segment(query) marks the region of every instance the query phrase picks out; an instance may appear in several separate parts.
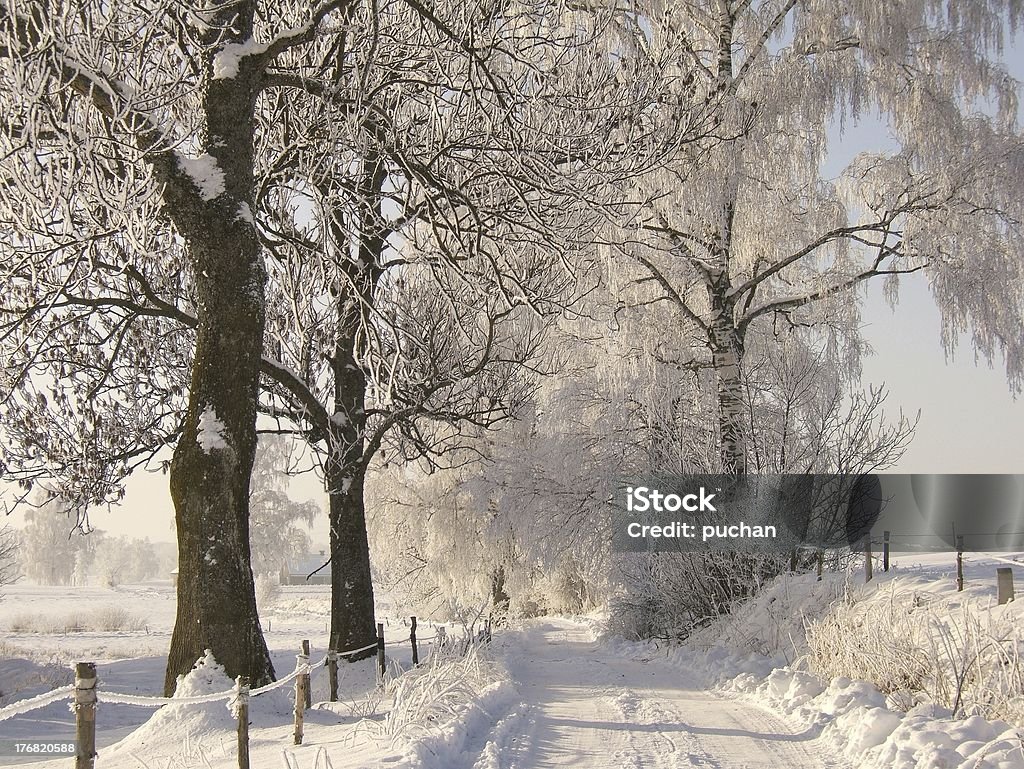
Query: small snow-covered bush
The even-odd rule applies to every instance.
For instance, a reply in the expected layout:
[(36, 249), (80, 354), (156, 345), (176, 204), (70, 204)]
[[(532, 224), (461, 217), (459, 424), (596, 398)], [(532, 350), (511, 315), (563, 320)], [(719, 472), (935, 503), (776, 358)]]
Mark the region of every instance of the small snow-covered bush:
[(463, 656), (438, 653), (432, 655), (426, 665), (412, 670), (387, 682), (387, 688), (393, 699), (392, 707), (382, 725), (383, 732), (393, 739), (408, 733), (426, 729), (457, 717), (474, 702), (477, 696), (495, 677), (491, 664), (481, 659), (475, 647), (471, 647)]
[(71, 666), (66, 660), (52, 658), (44, 662), (38, 662), (23, 658), (20, 652), (4, 645), (0, 645), (0, 708), (19, 696), (31, 696), (43, 691), (49, 691), (71, 683), (74, 679)]
[(91, 629), (108, 632), (125, 631), (138, 631), (147, 629), (147, 621), (143, 618), (133, 615), (122, 607), (107, 606), (101, 608), (91, 615), (86, 615), (86, 623)]
[(805, 625), (827, 614), (849, 589), (849, 574), (825, 573), (820, 581), (812, 574), (787, 574), (780, 576), (734, 612), (709, 626), (695, 631), (687, 641), (691, 648), (706, 650), (718, 645), (742, 653), (752, 653), (775, 658), (785, 658), (787, 664), (793, 664), (807, 654), (806, 632)]

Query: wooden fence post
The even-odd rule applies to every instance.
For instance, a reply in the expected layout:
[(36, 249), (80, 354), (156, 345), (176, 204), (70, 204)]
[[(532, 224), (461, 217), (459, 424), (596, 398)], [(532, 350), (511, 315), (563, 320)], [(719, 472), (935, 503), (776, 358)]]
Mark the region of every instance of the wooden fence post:
[(336, 652), (332, 650), (328, 652), (327, 658), (329, 681), (330, 695), (330, 702), (337, 702), (338, 680), (338, 665), (337, 660), (338, 656)]
[(883, 568), (884, 572), (889, 572), (890, 568), (890, 531), (887, 530), (883, 532)]
[(238, 769), (249, 769), (250, 765), (249, 758), (248, 724), (249, 692), (250, 681), (247, 676), (238, 676), (236, 682), (238, 691), (237, 698), (237, 747)]
[(377, 623), (377, 653), (378, 671), (381, 684), (383, 682), (386, 669), (385, 654), (384, 623)]
[[(303, 687), (305, 696), (304, 701), (305, 709), (311, 709), (311, 681), (309, 672), (301, 675), (304, 679), (304, 685)], [(302, 655), (305, 659), (304, 661), (308, 664), (310, 652), (309, 640), (302, 640)]]
[(962, 592), (964, 587), (963, 556), (964, 541), (962, 535), (956, 536), (957, 556), (956, 562), (957, 564), (957, 588), (958, 592)]
[(412, 652), (412, 664), (415, 666), (419, 664), (419, 657), (416, 633), (417, 625), (417, 619), (415, 615), (410, 618), (410, 637)]
[[(305, 690), (307, 682), (307, 676), (304, 674), (298, 674), (295, 679), (294, 716), (294, 722), (293, 743), (301, 746), (303, 738), (304, 710), (306, 698), (306, 694)], [(305, 665), (308, 661), (308, 641), (303, 641), (303, 651), (298, 656), (297, 661), (298, 665)]]
[(873, 578), (873, 570), (872, 555), (871, 540), (870, 535), (864, 539), (865, 569), (865, 582), (870, 582)]
[(75, 689), (74, 694), (76, 725), (76, 769), (93, 769), (96, 752), (95, 726), (97, 697), (96, 692), (96, 684), (97, 680), (95, 662), (78, 662), (75, 668)]
[(1011, 567), (999, 567), (997, 570), (997, 582), (998, 604), (1001, 605), (1014, 600), (1013, 572)]

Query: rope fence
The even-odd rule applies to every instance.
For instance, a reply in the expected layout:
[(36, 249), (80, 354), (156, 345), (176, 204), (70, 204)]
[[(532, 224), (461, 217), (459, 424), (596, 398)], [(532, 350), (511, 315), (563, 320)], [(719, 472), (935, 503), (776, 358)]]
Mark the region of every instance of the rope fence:
[[(386, 670), (384, 624), (379, 622), (375, 641), (362, 647), (341, 651), (328, 651), (320, 661), (310, 664), (309, 659), (309, 640), (304, 640), (293, 671), (283, 678), (261, 687), (250, 689), (248, 677), (238, 676), (233, 687), (224, 691), (188, 697), (151, 697), (111, 691), (98, 685), (95, 662), (80, 662), (75, 664), (75, 683), (0, 708), (0, 722), (69, 698), (76, 718), (76, 769), (93, 769), (96, 755), (95, 727), (98, 702), (153, 708), (169, 705), (188, 706), (225, 701), (238, 725), (238, 769), (249, 769), (248, 708), (250, 698), (264, 694), (294, 682), (295, 694), (293, 741), (297, 745), (302, 743), (305, 710), (311, 707), (311, 673), (322, 666), (328, 668), (330, 701), (336, 703), (338, 694), (338, 659), (377, 650), (378, 685), (383, 685)], [(448, 638), (445, 627), (437, 627), (435, 635), (424, 638), (416, 638), (416, 617), (412, 617), (409, 636), (389, 644), (412, 643), (412, 664), (419, 666), (419, 642), (437, 641), (437, 649), (445, 648)], [(491, 628), (489, 619), (483, 631), (468, 641), (465, 651), (472, 641), (491, 641)]]

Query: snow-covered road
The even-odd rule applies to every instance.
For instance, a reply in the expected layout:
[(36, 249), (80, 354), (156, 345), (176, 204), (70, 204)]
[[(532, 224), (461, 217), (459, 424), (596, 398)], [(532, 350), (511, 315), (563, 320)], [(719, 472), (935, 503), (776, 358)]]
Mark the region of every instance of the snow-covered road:
[(500, 769), (539, 769), (547, 767), (572, 767), (630, 769), (693, 767), (740, 769), (752, 767), (777, 767), (817, 769), (845, 767), (811, 732), (796, 732), (785, 722), (753, 704), (722, 698), (701, 688), (694, 677), (668, 665), (663, 659), (647, 661), (627, 658), (594, 641), (589, 626), (566, 619), (550, 619), (531, 627), (512, 642), (507, 652), (509, 667), (526, 704), (522, 730), (513, 743), (506, 734), (502, 738)]

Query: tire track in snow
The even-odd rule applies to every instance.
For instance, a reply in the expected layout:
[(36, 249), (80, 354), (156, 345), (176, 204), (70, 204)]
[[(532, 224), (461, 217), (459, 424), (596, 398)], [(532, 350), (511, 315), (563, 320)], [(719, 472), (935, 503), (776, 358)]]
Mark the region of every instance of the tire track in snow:
[(494, 761), (480, 764), (475, 769), (545, 769), (563, 767), (585, 767), (589, 769), (678, 769), (686, 766), (707, 769), (758, 769), (762, 767), (787, 767), (791, 769), (842, 769), (846, 764), (830, 755), (811, 732), (795, 732), (785, 722), (753, 704), (722, 699), (700, 688), (678, 670), (662, 665), (624, 658), (592, 641), (588, 627), (568, 619), (551, 619), (532, 627), (507, 649), (509, 668), (530, 711), (520, 720), (521, 736), (514, 752), (494, 751), (489, 755)]

